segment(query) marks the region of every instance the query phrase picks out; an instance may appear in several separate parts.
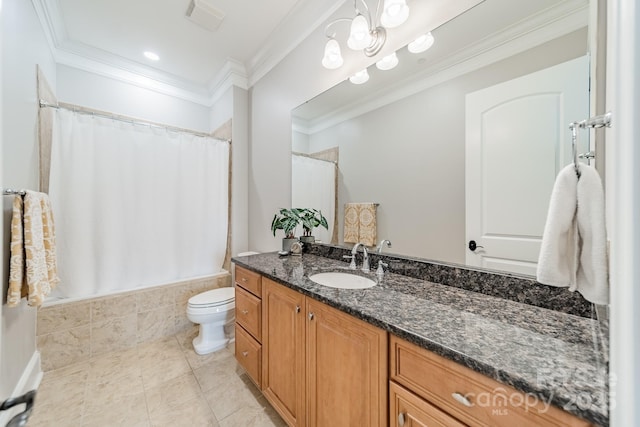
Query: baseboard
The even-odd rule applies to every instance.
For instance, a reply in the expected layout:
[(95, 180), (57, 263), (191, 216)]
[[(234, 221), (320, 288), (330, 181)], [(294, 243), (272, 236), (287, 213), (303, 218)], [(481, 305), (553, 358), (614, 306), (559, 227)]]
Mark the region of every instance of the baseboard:
[[(43, 373), (41, 368), (40, 353), (39, 351), (35, 351), (23, 372), (11, 395), (11, 397), (19, 396), (27, 392), (38, 388), (43, 376)], [(24, 405), (19, 405), (9, 410), (0, 412), (0, 426), (5, 426), (14, 415), (24, 410)]]

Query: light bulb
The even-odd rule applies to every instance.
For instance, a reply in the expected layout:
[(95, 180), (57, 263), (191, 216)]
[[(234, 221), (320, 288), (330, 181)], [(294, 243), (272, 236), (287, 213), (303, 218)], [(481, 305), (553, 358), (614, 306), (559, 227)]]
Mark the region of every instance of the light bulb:
[(431, 32), (424, 34), (419, 37), (414, 41), (408, 44), (408, 48), (409, 52), (414, 53), (418, 53), (423, 52), (429, 49), (433, 45), (435, 40)]
[(145, 51), (143, 54), (145, 57), (153, 61), (157, 61), (160, 59), (158, 55), (156, 53), (149, 51)]
[(338, 43), (335, 39), (331, 38), (326, 44), (324, 54), (322, 61), (323, 66), (328, 69), (336, 69), (340, 67), (344, 62), (341, 54), (340, 47)]
[(384, 57), (379, 61), (376, 63), (376, 67), (381, 70), (388, 70), (392, 69), (397, 66), (399, 61), (395, 52), (393, 52), (393, 53)]
[(406, 0), (385, 0), (383, 9), (383, 13), (381, 17), (381, 22), (384, 27), (389, 28), (393, 28), (397, 27), (403, 23), (408, 19), (409, 13), (409, 9), (406, 3)]
[(368, 81), (369, 79), (369, 75), (367, 71), (367, 69), (363, 69), (363, 70), (358, 72), (354, 75), (349, 78), (350, 81), (355, 84), (362, 84)]
[(371, 37), (368, 23), (365, 17), (359, 14), (352, 20), (351, 26), (350, 35), (347, 43), (349, 47), (354, 50), (361, 50), (369, 46), (371, 42)]

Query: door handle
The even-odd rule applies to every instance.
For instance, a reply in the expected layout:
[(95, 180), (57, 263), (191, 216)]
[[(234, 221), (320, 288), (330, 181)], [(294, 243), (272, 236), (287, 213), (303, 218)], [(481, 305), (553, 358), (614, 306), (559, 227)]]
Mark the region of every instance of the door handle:
[(475, 240), (471, 240), (468, 242), (468, 246), (469, 250), (474, 251), (478, 248), (484, 248), (483, 246), (477, 245), (476, 241)]

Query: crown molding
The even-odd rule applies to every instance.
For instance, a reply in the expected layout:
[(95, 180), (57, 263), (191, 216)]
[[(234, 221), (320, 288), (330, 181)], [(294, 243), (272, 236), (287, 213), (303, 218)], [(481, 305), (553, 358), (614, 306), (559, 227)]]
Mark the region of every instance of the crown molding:
[(519, 22), (503, 30), (449, 55), (420, 72), (396, 83), (334, 110), (330, 113), (310, 120), (294, 119), (294, 130), (310, 135), (414, 94), (530, 49), (587, 26), (589, 18), (588, 5), (582, 0), (570, 0)]
[(68, 39), (66, 28), (59, 9), (57, 1), (35, 0), (31, 0), (42, 27), (49, 45), (51, 52), (55, 53), (55, 52), (62, 42)]
[(247, 67), (249, 71), (249, 86), (252, 86), (269, 72), (308, 37), (326, 22), (338, 9), (344, 5), (345, 0), (324, 0), (320, 2), (316, 0), (300, 0), (270, 36), (265, 44), (249, 62)]
[[(233, 58), (229, 58), (221, 70), (205, 85), (198, 85), (168, 73), (157, 70), (92, 47), (70, 41), (59, 8), (58, 0), (31, 0), (34, 6), (53, 56), (56, 63), (90, 72), (140, 87), (210, 107), (218, 101), (231, 86), (248, 89), (273, 68), (334, 13), (343, 4), (345, 0), (324, 0), (325, 5), (315, 0), (303, 0), (299, 1), (269, 38), (264, 46), (249, 62), (250, 74), (244, 64)], [(319, 16), (317, 11), (324, 11)], [(312, 26), (307, 23), (313, 21)]]
[(85, 71), (150, 90), (205, 106), (210, 107), (222, 96), (227, 89), (234, 85), (246, 89), (248, 88), (246, 70), (243, 64), (233, 58), (229, 58), (222, 69), (208, 85), (199, 85), (176, 76), (123, 58), (105, 51), (82, 44), (70, 41), (59, 9), (58, 0), (32, 0), (33, 5), (41, 24), (54, 59), (56, 63)]
[(246, 68), (242, 62), (232, 58), (228, 58), (224, 66), (210, 82), (208, 88), (210, 95), (211, 106), (220, 99), (228, 89), (234, 86), (244, 89), (248, 89), (249, 88)]

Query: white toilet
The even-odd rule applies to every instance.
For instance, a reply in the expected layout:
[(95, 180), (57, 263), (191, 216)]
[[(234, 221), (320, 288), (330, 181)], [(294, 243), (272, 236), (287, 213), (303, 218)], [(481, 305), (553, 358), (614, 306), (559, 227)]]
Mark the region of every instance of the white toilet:
[(188, 300), (187, 317), (191, 322), (199, 324), (199, 335), (193, 339), (193, 344), (195, 352), (201, 355), (210, 353), (224, 348), (229, 342), (231, 338), (231, 333), (226, 333), (226, 330), (233, 331), (233, 325), (235, 318), (235, 288), (231, 287), (225, 287), (207, 291), (194, 296)]

